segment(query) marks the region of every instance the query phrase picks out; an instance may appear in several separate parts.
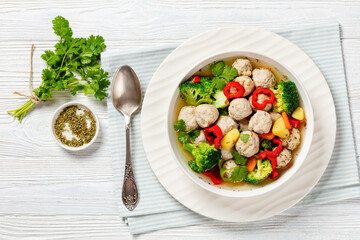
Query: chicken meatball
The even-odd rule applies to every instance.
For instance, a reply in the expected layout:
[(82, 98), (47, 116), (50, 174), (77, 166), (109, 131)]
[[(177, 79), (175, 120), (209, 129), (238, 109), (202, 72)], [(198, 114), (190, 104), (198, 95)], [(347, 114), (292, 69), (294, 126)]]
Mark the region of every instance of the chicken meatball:
[(277, 157), (277, 164), (276, 168), (283, 168), (287, 166), (290, 162), (292, 158), (292, 156), (291, 151), (290, 151), (287, 149), (283, 149)]
[(200, 130), (199, 135), (194, 141), (193, 143), (198, 144), (206, 143), (208, 142), (206, 138), (203, 130)]
[(234, 169), (237, 165), (234, 160), (228, 160), (224, 162), (222, 167), (224, 168), (222, 169), (228, 170), (224, 173), (224, 177), (226, 178), (230, 178), (233, 171), (233, 167)]
[(248, 130), (249, 120), (247, 119), (243, 119), (239, 121), (239, 123), (241, 131), (248, 131), (249, 129)]
[(259, 110), (250, 118), (249, 125), (249, 130), (253, 131), (260, 134), (268, 133), (270, 131), (272, 124), (272, 122), (271, 117), (269, 113), (261, 110)]
[(288, 138), (282, 139), (281, 138), (283, 146), (290, 150), (293, 150), (297, 148), (300, 143), (300, 131), (296, 128), (292, 128), (291, 133)]
[(249, 131), (244, 131), (240, 133), (249, 135), (249, 139), (246, 142), (246, 143), (241, 140), (241, 138), (240, 137), (235, 146), (235, 147), (238, 153), (246, 157), (250, 157), (256, 154), (259, 150), (259, 138), (257, 134), (253, 132)]
[(273, 122), (274, 122), (278, 119), (282, 117), (280, 113), (270, 112), (270, 115)]
[[(258, 103), (263, 103), (265, 99), (270, 99), (270, 97), (264, 94), (259, 94), (257, 100)], [(261, 110), (266, 111), (270, 111), (272, 107), (272, 104), (271, 103), (267, 103), (264, 109)], [(249, 98), (249, 102), (253, 110), (256, 111), (260, 109), (257, 109), (254, 105), (253, 107), (252, 100), (252, 94)]]
[(222, 131), (223, 136), (225, 136), (225, 134), (234, 129), (236, 129), (238, 128), (238, 124), (237, 123), (233, 118), (226, 116), (220, 116), (217, 122), (216, 123), (220, 128)]
[(221, 158), (224, 160), (228, 160), (233, 159), (233, 157), (232, 153), (233, 149), (227, 150), (226, 150), (221, 147), (220, 150), (221, 148)]
[(252, 114), (252, 109), (247, 99), (243, 98), (237, 98), (233, 100), (230, 103), (228, 110), (230, 116), (236, 120), (241, 120), (247, 117)]
[(231, 65), (236, 69), (237, 69), (239, 77), (241, 75), (247, 76), (251, 76), (252, 72), (252, 67), (251, 63), (248, 59), (244, 59), (241, 58), (237, 59), (236, 59), (234, 63)]
[(243, 96), (247, 96), (254, 90), (255, 86), (255, 85), (253, 81), (250, 77), (246, 76), (240, 76), (236, 78), (233, 80), (239, 83), (244, 87), (245, 91), (243, 95)]
[(195, 117), (197, 122), (200, 127), (205, 128), (209, 127), (211, 125), (218, 119), (219, 115), (219, 113), (217, 109), (214, 105), (210, 104), (201, 104), (195, 108)]
[(253, 75), (253, 80), (255, 84), (256, 87), (260, 87), (267, 88), (273, 87), (275, 84), (275, 78), (273, 74), (270, 70), (262, 68), (260, 69), (254, 69), (252, 73)]
[(186, 131), (191, 131), (189, 130), (197, 129), (199, 126), (196, 120), (195, 115), (195, 107), (193, 106), (186, 106), (182, 107), (179, 113), (178, 120), (183, 120), (185, 123), (186, 127)]

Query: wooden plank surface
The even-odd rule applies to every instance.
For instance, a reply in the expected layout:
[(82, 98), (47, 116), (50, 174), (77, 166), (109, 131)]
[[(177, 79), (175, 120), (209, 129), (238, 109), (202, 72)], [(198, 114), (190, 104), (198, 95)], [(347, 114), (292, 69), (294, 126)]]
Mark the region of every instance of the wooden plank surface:
[[(41, 70), (45, 66), (40, 57), (44, 50), (52, 48), (57, 39), (52, 32), (51, 20), (58, 14), (68, 18), (76, 36), (86, 36), (90, 34), (99, 34), (104, 36), (109, 51), (114, 50), (178, 43), (201, 32), (225, 26), (244, 25), (263, 27), (287, 27), (292, 24), (326, 22), (330, 20), (338, 21), (342, 28), (342, 41), (353, 123), (357, 143), (360, 143), (360, 69), (359, 65), (360, 51), (360, 2), (355, 0), (319, 1), (219, 1), (173, 1), (169, 0), (99, 1), (92, 0), (60, 1), (0, 1), (0, 185), (0, 239), (132, 239), (126, 226), (117, 215), (113, 191), (112, 172), (108, 147), (104, 142), (108, 141), (107, 137), (106, 104), (81, 95), (74, 97), (66, 93), (56, 93), (56, 101), (50, 101), (39, 106), (27, 116), (21, 125), (4, 111), (20, 106), (26, 100), (11, 93), (15, 90), (26, 93), (28, 86), (29, 57), (30, 47), (33, 42), (36, 46), (34, 61), (34, 86), (40, 83)], [(301, 239), (359, 239), (360, 229), (360, 199), (353, 199), (325, 205), (291, 209), (256, 226), (249, 224), (233, 224), (213, 222), (209, 225), (201, 225), (160, 231), (139, 236), (135, 239), (234, 239), (257, 239), (261, 237), (272, 239), (287, 239), (295, 237)], [(98, 114), (101, 124), (101, 133), (95, 144), (86, 153), (70, 153), (59, 148), (52, 139), (50, 132), (50, 120), (55, 109), (63, 103), (72, 100), (81, 101), (93, 107)], [(356, 144), (358, 153), (360, 145)]]

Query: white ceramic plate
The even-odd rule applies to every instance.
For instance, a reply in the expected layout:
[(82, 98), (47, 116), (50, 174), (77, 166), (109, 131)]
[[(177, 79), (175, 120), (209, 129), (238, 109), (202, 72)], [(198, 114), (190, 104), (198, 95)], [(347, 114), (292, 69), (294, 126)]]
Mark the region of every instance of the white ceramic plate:
[[(237, 28), (226, 28), (203, 33), (187, 41), (172, 52), (164, 61), (154, 75), (147, 90), (144, 100), (141, 121), (144, 148), (150, 165), (160, 182), (171, 195), (186, 207), (198, 213), (208, 217), (224, 221), (239, 222), (259, 220), (275, 215), (291, 207), (303, 198), (316, 184), (325, 170), (330, 159), (335, 141), (336, 127), (336, 117), (334, 104), (330, 90), (323, 76), (315, 64), (302, 50), (286, 39), (274, 33), (259, 29), (239, 27)], [(178, 84), (179, 76), (183, 76), (198, 63), (209, 56), (232, 51), (248, 51), (260, 53), (274, 58), (283, 64), (296, 75), (303, 84), (310, 97), (314, 113), (314, 133), (312, 143), (307, 157), (299, 170), (286, 182), (279, 188), (261, 195), (242, 198), (236, 198), (217, 195), (195, 184), (179, 167), (175, 159), (173, 159), (166, 135), (167, 127), (166, 117), (168, 104), (171, 99), (173, 86)]]

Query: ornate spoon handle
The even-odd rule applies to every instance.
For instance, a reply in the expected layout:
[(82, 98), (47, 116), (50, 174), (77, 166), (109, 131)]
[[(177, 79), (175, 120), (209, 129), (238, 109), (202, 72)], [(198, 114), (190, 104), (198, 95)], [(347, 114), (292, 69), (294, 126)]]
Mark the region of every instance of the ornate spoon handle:
[(131, 158), (130, 143), (130, 118), (129, 116), (125, 116), (126, 126), (126, 158), (125, 169), (123, 185), (122, 192), (122, 200), (126, 208), (131, 211), (135, 208), (138, 202), (138, 192), (134, 176)]

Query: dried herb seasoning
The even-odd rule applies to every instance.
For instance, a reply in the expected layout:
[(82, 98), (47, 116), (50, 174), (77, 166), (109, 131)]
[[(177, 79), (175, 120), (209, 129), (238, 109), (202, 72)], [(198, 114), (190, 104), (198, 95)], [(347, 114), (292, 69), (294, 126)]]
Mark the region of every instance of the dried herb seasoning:
[(90, 142), (94, 138), (96, 131), (96, 121), (94, 117), (90, 111), (81, 108), (75, 105), (71, 105), (64, 108), (57, 118), (55, 122), (55, 133), (58, 139), (64, 144), (68, 146), (75, 147), (79, 147)]

